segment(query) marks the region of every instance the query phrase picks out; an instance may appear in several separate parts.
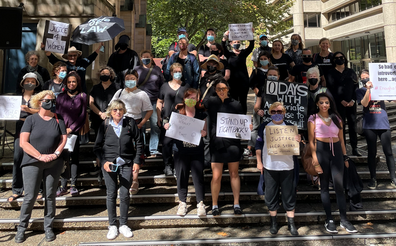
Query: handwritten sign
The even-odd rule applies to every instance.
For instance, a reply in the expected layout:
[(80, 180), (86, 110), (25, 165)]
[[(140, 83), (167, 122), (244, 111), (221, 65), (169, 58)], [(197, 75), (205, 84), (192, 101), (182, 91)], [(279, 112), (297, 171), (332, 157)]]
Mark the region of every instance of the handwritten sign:
[(299, 129), (307, 129), (307, 122), (308, 100), (308, 85), (301, 83), (278, 81), (272, 81), (266, 80), (265, 85), (266, 93), (263, 107), (264, 113), (264, 121), (269, 122), (271, 121), (269, 110), (271, 104), (278, 101), (283, 103), (286, 109), (285, 120), (294, 125), (298, 126)]
[(253, 23), (251, 22), (249, 23), (233, 24), (229, 24), (229, 40), (254, 40), (253, 31), (252, 32)]
[(204, 127), (205, 121), (197, 119), (176, 113), (172, 112), (170, 119), (170, 128), (166, 132), (165, 136), (172, 138), (189, 143), (196, 145), (199, 145), (201, 138), (201, 131)]
[(237, 139), (250, 140), (251, 136), (250, 126), (251, 122), (251, 116), (236, 114), (222, 113), (218, 113), (217, 115), (216, 136), (219, 137), (230, 138)]
[(0, 120), (19, 120), (20, 118), (21, 107), (22, 101), (22, 96), (0, 96)]
[(266, 137), (267, 151), (269, 155), (299, 155), (300, 153), (299, 142), (295, 141), (295, 137), (298, 133), (297, 126), (277, 125), (265, 126)]
[(112, 25), (99, 25), (103, 22), (111, 22), (111, 19), (108, 17), (98, 17), (100, 18), (95, 18), (88, 21), (88, 27), (85, 27), (81, 28), (80, 33), (88, 33), (93, 32), (98, 33), (102, 33)]
[(370, 79), (373, 83), (374, 88), (371, 89), (371, 100), (396, 100), (396, 63), (369, 63), (370, 75)]
[(45, 52), (46, 51), (53, 52), (62, 54), (66, 53), (69, 46), (70, 35), (71, 25), (67, 23), (58, 22), (56, 21), (46, 20), (44, 35)]

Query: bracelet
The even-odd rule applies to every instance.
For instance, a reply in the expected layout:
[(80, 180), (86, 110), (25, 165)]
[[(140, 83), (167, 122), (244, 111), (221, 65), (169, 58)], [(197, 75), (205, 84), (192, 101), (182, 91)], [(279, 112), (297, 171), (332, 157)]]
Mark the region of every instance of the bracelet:
[(37, 159), (39, 160), (42, 156), (41, 153)]
[(345, 161), (351, 160), (349, 159), (351, 158), (346, 155), (343, 155), (344, 162)]
[(319, 163), (318, 165), (314, 165), (314, 167), (320, 166)]

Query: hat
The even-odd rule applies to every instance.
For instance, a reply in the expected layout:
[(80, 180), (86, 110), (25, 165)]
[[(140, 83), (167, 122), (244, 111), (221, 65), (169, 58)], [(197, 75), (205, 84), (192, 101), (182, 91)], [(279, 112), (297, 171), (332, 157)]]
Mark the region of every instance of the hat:
[(78, 50), (73, 46), (69, 48), (67, 53), (61, 56), (65, 59), (68, 59), (68, 54), (74, 52), (72, 53), (77, 53), (77, 55), (78, 57), (82, 55), (82, 51)]
[(186, 32), (187, 34), (187, 31), (185, 27), (180, 27), (177, 29), (177, 33), (182, 32)]
[(119, 45), (120, 46), (123, 44), (127, 44), (129, 47), (129, 43), (130, 39), (128, 35), (123, 35), (121, 36), (120, 37), (118, 42), (115, 46), (115, 49), (117, 50), (119, 49)]
[(37, 75), (35, 73), (31, 72), (27, 73), (23, 76), (23, 77), (20, 83), (20, 86), (23, 87), (23, 81), (24, 83), (25, 79), (30, 78), (34, 78), (36, 81), (36, 88), (39, 84), (38, 79), (37, 80)]
[(219, 58), (215, 55), (210, 55), (206, 61), (201, 66), (202, 69), (207, 70), (207, 64), (209, 61), (213, 61), (217, 62), (218, 65), (217, 70), (221, 70), (225, 68), (224, 67), (223, 63), (220, 62)]
[(261, 34), (259, 37), (260, 40), (262, 37), (266, 37), (267, 39), (267, 36), (265, 34)]

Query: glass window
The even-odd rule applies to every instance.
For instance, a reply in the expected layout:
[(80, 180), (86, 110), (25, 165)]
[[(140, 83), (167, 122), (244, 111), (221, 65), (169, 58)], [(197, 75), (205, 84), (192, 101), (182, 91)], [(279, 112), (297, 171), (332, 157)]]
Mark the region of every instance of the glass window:
[(320, 14), (313, 13), (315, 14), (305, 14), (304, 17), (304, 27), (320, 27)]
[(383, 32), (381, 33), (376, 34), (378, 35), (378, 44), (379, 56), (382, 57), (386, 57), (386, 53), (385, 49), (386, 51), (385, 44), (384, 34)]
[(366, 10), (373, 7), (378, 6), (382, 4), (382, 0), (359, 0), (361, 1), (356, 1), (348, 5), (329, 13), (329, 22), (333, 22), (340, 19), (345, 18), (356, 13)]

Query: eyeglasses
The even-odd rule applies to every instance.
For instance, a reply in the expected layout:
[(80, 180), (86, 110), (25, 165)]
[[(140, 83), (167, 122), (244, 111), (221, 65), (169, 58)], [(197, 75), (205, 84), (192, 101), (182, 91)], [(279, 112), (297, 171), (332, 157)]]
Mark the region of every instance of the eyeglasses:
[(121, 108), (117, 108), (119, 109), (112, 109), (113, 112), (117, 112), (118, 111), (123, 112), (123, 109)]
[(271, 109), (270, 114), (283, 114), (283, 111), (281, 110), (272, 110)]
[(224, 87), (226, 88), (216, 88), (216, 92), (223, 92), (228, 91), (228, 88)]
[(54, 99), (43, 99), (39, 101), (44, 101), (45, 103), (49, 103), (50, 102), (54, 103), (57, 101)]

